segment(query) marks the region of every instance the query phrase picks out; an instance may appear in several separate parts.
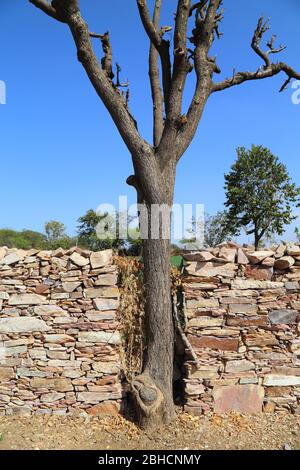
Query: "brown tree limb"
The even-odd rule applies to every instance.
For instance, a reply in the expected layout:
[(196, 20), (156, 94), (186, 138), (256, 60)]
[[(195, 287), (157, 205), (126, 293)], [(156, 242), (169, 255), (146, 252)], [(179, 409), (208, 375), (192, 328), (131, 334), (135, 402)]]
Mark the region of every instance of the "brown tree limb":
[(170, 100), (169, 111), (167, 115), (167, 118), (172, 121), (179, 118), (182, 113), (182, 101), (186, 78), (190, 69), (187, 50), (187, 31), (190, 8), (190, 0), (178, 0), (178, 5), (176, 15), (174, 38), (174, 60), (172, 80), (170, 95)]
[(51, 4), (46, 1), (48, 0), (29, 0), (33, 5), (40, 9), (48, 15), (53, 18), (59, 21), (64, 22), (64, 21), (58, 14), (56, 10)]
[(241, 84), (247, 81), (259, 80), (272, 77), (277, 75), (282, 72), (285, 72), (288, 77), (280, 91), (284, 90), (289, 82), (294, 78), (295, 79), (300, 80), (300, 74), (286, 64), (281, 62), (280, 63), (272, 64), (266, 68), (258, 70), (254, 72), (237, 72), (231, 79), (227, 79), (221, 82), (213, 84), (212, 92), (221, 91)]
[(196, 10), (195, 21), (195, 27), (193, 31), (193, 36), (190, 40), (195, 46), (193, 55), (194, 61), (194, 66), (197, 78), (196, 85), (192, 101), (189, 108), (186, 118), (187, 122), (178, 133), (177, 140), (176, 159), (179, 160), (186, 150), (192, 141), (197, 129), (207, 101), (211, 93), (212, 87), (212, 77), (214, 73), (219, 71), (214, 58), (209, 57), (209, 52), (214, 40), (217, 26), (222, 17), (218, 12), (219, 8), (222, 4), (222, 0), (210, 0), (208, 6), (206, 2), (200, 2)]
[[(158, 146), (163, 132), (164, 124), (163, 97), (160, 81), (160, 75), (158, 61), (159, 52), (151, 40), (150, 46), (149, 59), (149, 73), (153, 105), (153, 141), (154, 147)], [(153, 24), (156, 30), (159, 28), (160, 15), (161, 13), (162, 0), (156, 0), (154, 9), (153, 20)]]
[(108, 110), (119, 132), (131, 154), (136, 168), (139, 173), (141, 184), (155, 202), (161, 196), (160, 177), (156, 160), (155, 160), (152, 147), (141, 137), (137, 129), (135, 120), (130, 113), (123, 98), (115, 88), (100, 65), (92, 46), (88, 27), (82, 17), (79, 8), (77, 0), (55, 0), (55, 9), (68, 25), (71, 31), (77, 50), (78, 59), (82, 64), (96, 92)]
[(247, 81), (258, 80), (272, 77), (282, 72), (286, 73), (287, 78), (280, 90), (281, 93), (293, 78), (300, 80), (300, 74), (296, 72), (293, 68), (282, 62), (276, 63), (271, 63), (269, 55), (281, 52), (287, 48), (284, 46), (279, 46), (279, 48), (274, 47), (276, 37), (274, 34), (271, 39), (267, 44), (269, 50), (264, 52), (261, 48), (260, 44), (264, 34), (269, 30), (268, 20), (264, 22), (264, 19), (261, 17), (258, 22), (251, 44), (252, 49), (262, 58), (265, 64), (264, 67), (260, 68), (256, 71), (252, 72), (236, 72), (231, 79), (227, 79), (221, 82), (213, 84), (212, 91), (221, 91), (241, 84)]
[(106, 73), (109, 79), (113, 80), (114, 76), (113, 69), (113, 62), (112, 49), (110, 41), (109, 32), (104, 33), (103, 35), (90, 32), (90, 37), (93, 38), (100, 39), (102, 45), (103, 53), (104, 51), (104, 56), (101, 62), (102, 66), (102, 68)]
[(170, 46), (169, 41), (163, 40), (163, 35), (166, 30), (164, 29), (158, 31), (158, 28), (155, 27), (151, 19), (149, 11), (146, 0), (136, 0), (140, 15), (142, 23), (147, 34), (151, 42), (155, 47), (160, 55), (161, 61), (162, 70), (163, 88), (165, 108), (167, 113), (169, 105), (169, 97), (171, 82), (172, 72), (172, 68), (170, 56)]

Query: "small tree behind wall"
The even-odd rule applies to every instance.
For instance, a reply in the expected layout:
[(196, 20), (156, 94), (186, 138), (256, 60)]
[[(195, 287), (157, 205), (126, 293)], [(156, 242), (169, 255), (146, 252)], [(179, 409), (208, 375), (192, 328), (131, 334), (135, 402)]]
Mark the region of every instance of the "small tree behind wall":
[(291, 181), (286, 167), (266, 148), (253, 145), (249, 151), (244, 148), (237, 148), (237, 160), (233, 165), (229, 174), (225, 175), (225, 187), (227, 199), (225, 205), (228, 209), (227, 220), (227, 226), (233, 235), (239, 235), (243, 227), (248, 235), (253, 235), (256, 250), (263, 238), (270, 238), (273, 234), (282, 235), (286, 226), (297, 218), (293, 213), (294, 206), (300, 203), (300, 189)]
[[(214, 40), (221, 37), (219, 27), (223, 17), (222, 0), (203, 0), (193, 2), (189, 0), (165, 1), (165, 6), (172, 21), (172, 26), (161, 26), (160, 20), (163, 0), (153, 0), (153, 15), (149, 10), (146, 0), (136, 0), (137, 6), (142, 23), (149, 40), (149, 73), (153, 104), (153, 142), (147, 142), (139, 132), (137, 123), (128, 107), (128, 94), (121, 93), (120, 70), (113, 71), (113, 56), (109, 33), (99, 34), (90, 31), (82, 16), (78, 0), (29, 0), (33, 4), (51, 17), (69, 28), (76, 46), (78, 59), (84, 68), (92, 85), (109, 112), (132, 157), (134, 174), (126, 181), (136, 189), (138, 202), (144, 204), (143, 221), (152, 222), (151, 208), (156, 205), (172, 207), (177, 164), (193, 140), (207, 102), (211, 95), (249, 81), (265, 79), (283, 72), (285, 76), (283, 90), (293, 77), (300, 80), (300, 75), (283, 62), (272, 62), (270, 57), (284, 48), (275, 46), (275, 38), (270, 39), (265, 49), (261, 43), (264, 34), (269, 28), (262, 18), (258, 22), (252, 41), (252, 48), (263, 62), (255, 71), (237, 72), (224, 81), (215, 81), (215, 74), (221, 72), (215, 58), (210, 53)], [(162, 237), (163, 227), (159, 226), (159, 236), (154, 240), (148, 230), (143, 230), (143, 245), (144, 277), (146, 288), (145, 318), (147, 338), (142, 374), (132, 381), (132, 390), (135, 397), (140, 425), (149, 427), (171, 421), (175, 415), (173, 398), (174, 323), (170, 290), (170, 240)], [(193, 96), (185, 114), (183, 110), (183, 96), (189, 74), (193, 74), (195, 86)], [(102, 44), (103, 58), (99, 60), (93, 46), (94, 41)], [(165, 39), (165, 33), (172, 31), (172, 41)], [(124, 2), (119, 1), (119, 8), (124, 7)]]

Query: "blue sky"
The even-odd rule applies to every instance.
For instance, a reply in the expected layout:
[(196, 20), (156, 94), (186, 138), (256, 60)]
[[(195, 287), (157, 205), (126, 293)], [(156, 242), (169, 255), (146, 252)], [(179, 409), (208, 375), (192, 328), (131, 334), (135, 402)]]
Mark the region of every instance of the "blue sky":
[[(0, 0), (0, 79), (7, 83), (7, 104), (0, 106), (1, 141), (0, 227), (19, 229), (27, 228), (42, 231), (45, 221), (53, 219), (63, 221), (72, 235), (75, 231), (76, 219), (90, 208), (95, 208), (102, 203), (116, 204), (120, 195), (128, 195), (130, 203), (135, 203), (135, 193), (125, 183), (127, 176), (132, 173), (130, 157), (106, 111), (96, 95), (76, 58), (74, 46), (67, 27), (53, 20), (35, 8), (26, 0)], [(203, 203), (210, 214), (222, 209), (224, 198), (224, 174), (235, 160), (235, 147), (259, 144), (269, 147), (286, 164), (293, 179), (300, 185), (299, 133), (300, 107), (292, 104), (292, 89), (280, 95), (278, 91), (284, 80), (284, 75), (268, 80), (248, 84), (213, 95), (210, 99), (194, 142), (179, 164), (175, 200), (179, 203)], [(217, 79), (230, 75), (233, 70), (256, 70), (262, 63), (249, 46), (259, 15), (264, 15), (271, 18), (272, 31), (276, 33), (280, 42), (289, 45), (281, 58), (300, 71), (299, 21), (300, 17), (300, 0), (224, 0), (225, 17), (222, 29), (224, 37), (213, 47), (223, 74)], [(152, 130), (151, 106), (147, 72), (148, 44), (138, 16), (135, 0), (120, 1), (81, 0), (82, 12), (92, 30), (99, 32), (110, 30), (114, 52), (114, 60), (121, 64), (123, 79), (129, 79), (131, 92), (131, 109), (138, 120), (140, 130), (145, 137), (150, 138)], [(165, 0), (163, 24), (171, 24), (176, 1)], [(187, 89), (186, 103), (193, 90), (193, 78)]]

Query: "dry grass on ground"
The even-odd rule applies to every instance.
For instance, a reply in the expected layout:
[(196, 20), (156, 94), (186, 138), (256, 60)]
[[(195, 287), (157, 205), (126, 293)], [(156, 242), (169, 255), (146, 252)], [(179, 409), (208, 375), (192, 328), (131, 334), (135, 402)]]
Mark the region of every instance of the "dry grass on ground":
[(256, 449), (282, 449), (286, 446), (292, 449), (300, 449), (300, 417), (286, 414), (274, 415), (245, 416), (233, 413), (227, 416), (195, 417), (185, 414), (180, 414), (175, 424), (164, 428), (159, 433), (151, 434), (142, 431), (130, 422), (120, 417), (110, 417), (98, 419), (50, 417), (36, 417), (32, 418), (18, 417), (0, 417), (0, 450), (21, 449), (57, 449), (118, 450), (130, 450), (134, 449), (149, 450), (186, 450), (231, 449), (235, 450)]

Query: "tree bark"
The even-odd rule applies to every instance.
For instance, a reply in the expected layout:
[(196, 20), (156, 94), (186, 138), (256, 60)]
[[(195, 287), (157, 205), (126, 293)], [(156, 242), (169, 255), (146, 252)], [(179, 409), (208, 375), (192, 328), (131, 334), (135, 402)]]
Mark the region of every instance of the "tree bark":
[[(168, 168), (164, 173), (161, 180), (159, 193), (154, 196), (138, 193), (138, 200), (140, 204), (143, 199), (144, 219), (140, 214), (140, 221), (141, 227), (147, 220), (147, 229), (142, 229), (142, 234), (147, 236), (143, 241), (144, 280), (146, 288), (145, 321), (145, 328), (146, 346), (143, 361), (143, 373), (134, 379), (132, 386), (137, 405), (137, 412), (139, 424), (142, 428), (152, 429), (168, 423), (174, 419), (175, 411), (173, 396), (173, 380), (175, 327), (173, 317), (170, 271), (170, 238), (171, 212), (173, 201), (173, 193), (175, 177), (175, 168)], [(152, 225), (158, 222), (157, 216), (153, 212), (154, 204), (165, 208), (165, 215), (159, 219), (159, 224), (156, 235), (151, 231)]]

